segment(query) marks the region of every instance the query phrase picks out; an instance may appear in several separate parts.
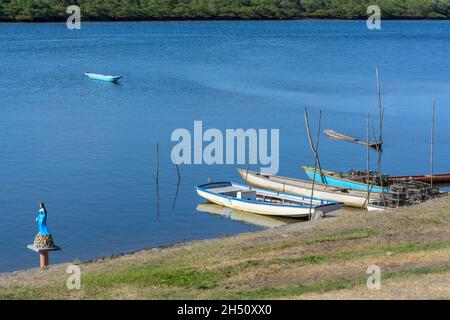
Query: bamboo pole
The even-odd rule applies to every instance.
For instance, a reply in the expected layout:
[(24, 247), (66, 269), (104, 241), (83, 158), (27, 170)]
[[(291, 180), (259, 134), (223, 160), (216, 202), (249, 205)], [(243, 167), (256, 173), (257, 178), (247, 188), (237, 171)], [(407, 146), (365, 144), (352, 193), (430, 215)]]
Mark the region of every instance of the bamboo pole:
[[(381, 198), (383, 202), (383, 205), (386, 209), (386, 204), (384, 196), (384, 192), (383, 179), (381, 171), (381, 156), (382, 150), (380, 145), (378, 145), (376, 146), (377, 156), (377, 166), (380, 180), (381, 194)], [(374, 139), (375, 139), (376, 136), (374, 126), (372, 121), (372, 131)], [(376, 182), (375, 180), (374, 183), (373, 182), (372, 187)]]
[[(368, 179), (367, 184), (368, 188), (367, 193), (368, 191), (367, 197), (362, 207), (363, 208), (370, 203), (370, 195), (374, 186), (375, 182), (376, 184), (376, 178), (371, 184), (369, 183), (370, 173), (370, 149), (368, 145), (367, 156), (367, 175)], [(370, 113), (368, 113), (367, 126), (367, 138), (369, 141), (370, 137)], [(376, 139), (375, 134), (375, 132), (373, 126), (373, 120), (372, 122), (372, 128), (373, 138)], [(376, 149), (378, 153), (380, 146), (376, 144)], [(369, 184), (370, 185), (370, 189), (369, 186)]]
[(177, 184), (179, 184), (181, 180), (181, 177), (178, 164), (175, 164), (176, 168), (177, 178)]
[(156, 147), (157, 161), (156, 180), (156, 195), (157, 199), (156, 204), (157, 208), (156, 209), (156, 215), (157, 220), (159, 220), (160, 212), (160, 203), (159, 184), (159, 168), (160, 164), (159, 149), (159, 142), (156, 142)]
[(322, 172), (318, 155), (318, 150), (320, 137), (321, 123), (322, 111), (319, 112), (318, 129), (317, 135), (316, 146), (314, 147), (312, 140), (309, 124), (309, 122), (307, 109), (305, 106), (305, 119), (308, 136), (309, 143), (315, 157), (314, 174), (312, 183), (312, 187), (310, 200), (309, 215), (308, 219), (311, 220), (312, 208), (312, 204), (314, 193), (315, 182), (316, 178), (317, 166), (319, 166), (321, 177), (322, 183), (323, 181), (323, 176)]
[(173, 202), (172, 204), (172, 208), (175, 209), (176, 205), (177, 195), (178, 197), (180, 183), (181, 181), (181, 174), (180, 176), (179, 168), (178, 164), (175, 164), (176, 167), (177, 177), (178, 178), (177, 181), (176, 189)]
[(433, 144), (434, 146), (435, 118), (435, 96), (433, 96), (432, 103), (432, 117), (431, 136), (430, 155), (430, 175), (431, 173), (430, 179), (430, 183), (432, 189), (433, 187), (433, 176), (434, 166), (433, 161), (434, 155)]
[[(383, 140), (382, 139), (382, 132), (383, 124), (382, 126), (384, 112), (381, 101), (381, 89), (379, 72), (379, 68), (377, 67), (376, 67), (377, 89), (378, 102), (379, 116), (379, 139), (380, 147)], [(380, 181), (380, 185), (383, 193), (383, 179), (382, 175), (381, 158), (381, 150), (378, 146), (377, 149), (377, 158)]]
[[(246, 173), (244, 181), (247, 185), (247, 183), (248, 174), (250, 167), (250, 162), (247, 167)], [(250, 188), (251, 190), (251, 185)]]
[[(314, 155), (316, 161), (319, 168), (322, 183), (324, 182), (323, 173), (322, 175), (322, 170), (319, 158), (317, 152), (317, 151), (314, 146), (311, 135), (309, 123), (309, 120), (307, 108), (306, 106), (304, 110), (305, 121), (308, 139), (310, 147)], [(321, 110), (320, 112), (320, 117), (321, 115)]]
[(379, 73), (379, 69), (380, 68), (376, 67), (377, 88), (378, 105), (379, 111), (379, 143), (382, 143), (382, 123), (383, 119), (384, 111), (382, 107), (381, 98), (381, 90)]
[(369, 144), (370, 138), (370, 112), (368, 112), (367, 119), (367, 182), (367, 202), (369, 202), (370, 192), (369, 188), (370, 178), (370, 148)]
[(159, 184), (159, 167), (160, 163), (159, 158), (159, 142), (156, 142), (156, 146), (157, 160), (156, 177), (156, 183)]

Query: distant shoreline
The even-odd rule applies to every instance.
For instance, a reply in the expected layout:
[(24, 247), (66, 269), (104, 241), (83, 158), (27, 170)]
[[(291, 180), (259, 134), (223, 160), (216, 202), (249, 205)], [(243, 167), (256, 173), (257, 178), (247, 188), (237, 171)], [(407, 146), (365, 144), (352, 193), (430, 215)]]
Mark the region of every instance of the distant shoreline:
[(450, 20), (450, 4), (434, 0), (422, 0), (418, 2), (414, 0), (399, 1), (381, 0), (374, 4), (371, 0), (330, 0), (326, 1), (306, 0), (250, 0), (244, 1), (222, 0), (174, 0), (170, 1), (150, 0), (120, 0), (114, 1), (82, 0), (74, 0), (69, 3), (61, 0), (30, 0), (25, 2), (15, 1), (0, 3), (0, 22), (23, 22), (65, 22), (69, 17), (80, 18), (84, 21), (225, 21), (230, 20), (249, 21), (314, 19), (365, 20), (371, 17), (381, 17), (381, 19), (406, 20), (422, 19), (432, 20), (436, 19), (443, 20)]
[[(91, 20), (82, 18), (82, 22), (96, 23), (103, 22), (107, 23), (134, 22), (248, 22), (281, 21), (353, 21), (366, 21), (368, 18), (357, 18), (353, 19), (343, 18), (330, 18), (294, 18), (278, 19), (272, 18), (263, 19), (265, 18), (257, 19), (240, 19), (236, 18), (232, 19), (215, 18), (209, 19), (134, 19), (112, 20)], [(34, 24), (57, 23), (66, 23), (65, 18), (60, 20), (43, 20), (31, 21), (9, 20), (0, 20), (0, 23), (11, 23)], [(387, 18), (382, 20), (382, 22), (391, 21), (428, 21), (450, 21), (450, 18)]]

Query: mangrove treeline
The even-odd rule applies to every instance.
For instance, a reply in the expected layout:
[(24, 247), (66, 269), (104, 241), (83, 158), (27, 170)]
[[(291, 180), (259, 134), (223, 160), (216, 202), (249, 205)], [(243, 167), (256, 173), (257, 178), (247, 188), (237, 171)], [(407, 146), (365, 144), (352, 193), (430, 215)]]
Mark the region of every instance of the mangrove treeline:
[(380, 6), (382, 13), (382, 18), (389, 19), (448, 19), (450, 15), (450, 0), (304, 0), (0, 0), (0, 21), (64, 21), (68, 16), (65, 9), (70, 5), (79, 5), (81, 9), (82, 19), (87, 20), (107, 21), (116, 20), (166, 20), (245, 19), (289, 19), (312, 18), (362, 19), (367, 18), (367, 6), (375, 3)]

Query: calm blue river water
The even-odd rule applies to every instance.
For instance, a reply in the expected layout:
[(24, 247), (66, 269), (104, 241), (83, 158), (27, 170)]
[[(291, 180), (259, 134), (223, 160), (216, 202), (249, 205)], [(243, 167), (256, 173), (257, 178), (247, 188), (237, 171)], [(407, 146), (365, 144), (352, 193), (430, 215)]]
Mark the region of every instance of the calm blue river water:
[[(280, 128), (280, 174), (306, 178), (300, 165), (313, 164), (305, 133), (302, 108), (309, 106), (312, 124), (315, 129), (319, 108), (323, 111), (323, 129), (330, 128), (358, 137), (365, 137), (367, 112), (376, 113), (375, 65), (380, 66), (385, 113), (383, 167), (390, 174), (418, 174), (428, 171), (431, 109), (431, 96), (436, 95), (436, 139), (435, 170), (450, 172), (450, 22), (384, 22), (380, 31), (368, 31), (364, 21), (289, 21), (285, 22), (188, 22), (82, 23), (82, 30), (67, 30), (64, 24), (0, 24), (0, 206), (0, 272), (36, 266), (39, 258), (25, 247), (33, 241), (38, 202), (44, 199), (48, 210), (49, 227), (63, 251), (51, 255), (52, 262), (81, 260), (135, 249), (256, 230), (260, 227), (198, 212), (195, 207), (202, 202), (195, 194), (194, 186), (207, 181), (208, 177), (218, 180), (239, 180), (235, 165), (193, 165), (180, 167), (182, 179), (176, 199), (176, 170), (170, 160), (172, 130), (178, 128), (193, 129), (193, 120), (202, 120), (204, 128)], [(336, 170), (365, 167), (367, 151), (359, 146), (321, 138), (320, 149), (322, 167)], [(86, 71), (125, 75), (119, 85), (91, 81), (82, 74)], [(155, 183), (157, 140), (161, 150), (159, 202)]]

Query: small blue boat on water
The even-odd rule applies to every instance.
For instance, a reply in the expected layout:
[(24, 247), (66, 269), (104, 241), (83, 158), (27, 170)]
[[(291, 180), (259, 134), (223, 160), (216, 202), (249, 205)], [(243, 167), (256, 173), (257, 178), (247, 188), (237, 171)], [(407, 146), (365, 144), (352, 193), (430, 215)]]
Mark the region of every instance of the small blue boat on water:
[(85, 75), (91, 79), (103, 81), (110, 82), (116, 82), (123, 77), (121, 76), (105, 75), (93, 73), (91, 72), (85, 72)]
[(374, 186), (352, 180), (346, 174), (330, 171), (322, 170), (322, 176), (318, 168), (315, 173), (315, 169), (312, 167), (303, 166), (303, 168), (310, 179), (320, 183), (333, 186), (342, 187), (349, 189), (357, 190), (368, 191), (368, 189), (372, 192), (388, 192), (390, 188), (386, 187), (382, 188), (379, 186), (374, 185)]

